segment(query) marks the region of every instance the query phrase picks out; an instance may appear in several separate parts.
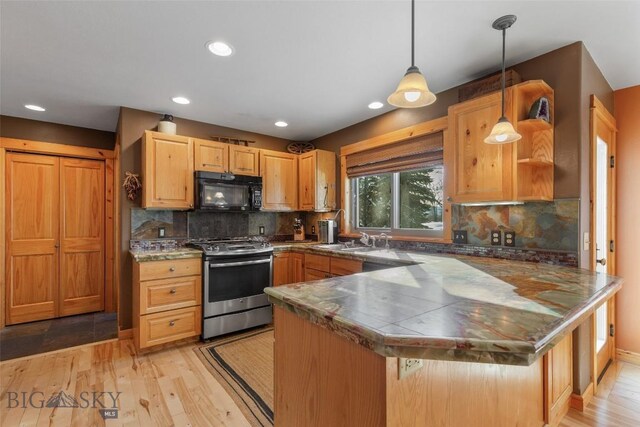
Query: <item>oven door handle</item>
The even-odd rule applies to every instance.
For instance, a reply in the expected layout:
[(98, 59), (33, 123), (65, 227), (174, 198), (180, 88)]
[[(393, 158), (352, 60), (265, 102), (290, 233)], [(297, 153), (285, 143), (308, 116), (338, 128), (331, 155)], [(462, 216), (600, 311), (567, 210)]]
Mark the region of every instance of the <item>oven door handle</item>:
[(209, 264), (209, 268), (231, 267), (251, 265), (271, 263), (271, 259), (269, 258), (270, 259), (259, 260), (245, 261), (241, 262), (221, 263), (211, 263)]

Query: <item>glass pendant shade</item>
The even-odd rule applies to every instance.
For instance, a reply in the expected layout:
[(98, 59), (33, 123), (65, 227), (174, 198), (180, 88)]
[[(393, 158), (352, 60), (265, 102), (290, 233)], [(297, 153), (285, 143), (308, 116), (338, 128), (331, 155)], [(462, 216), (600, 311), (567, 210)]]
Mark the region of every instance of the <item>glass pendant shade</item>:
[(388, 97), (387, 102), (394, 106), (402, 108), (414, 108), (423, 107), (431, 104), (436, 101), (436, 95), (429, 90), (426, 80), (418, 68), (412, 65), (407, 71), (405, 75), (401, 80), (395, 92)]
[(488, 144), (502, 144), (511, 143), (519, 140), (523, 137), (516, 132), (512, 124), (508, 121), (506, 117), (501, 117), (498, 122), (493, 128), (489, 136), (484, 139), (484, 142)]

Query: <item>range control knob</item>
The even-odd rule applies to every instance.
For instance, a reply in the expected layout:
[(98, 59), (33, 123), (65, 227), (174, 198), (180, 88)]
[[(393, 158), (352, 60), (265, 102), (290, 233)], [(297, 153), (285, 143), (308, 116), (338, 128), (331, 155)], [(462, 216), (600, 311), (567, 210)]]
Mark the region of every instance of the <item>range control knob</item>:
[(215, 252), (219, 252), (220, 248), (217, 244), (216, 246), (213, 247), (213, 251)]

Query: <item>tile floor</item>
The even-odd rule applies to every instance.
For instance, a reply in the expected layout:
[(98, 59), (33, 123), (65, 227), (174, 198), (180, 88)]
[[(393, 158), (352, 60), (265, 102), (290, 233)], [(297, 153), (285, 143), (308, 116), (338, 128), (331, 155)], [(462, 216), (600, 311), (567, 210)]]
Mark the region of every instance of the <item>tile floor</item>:
[(117, 319), (116, 313), (92, 313), (8, 326), (0, 331), (0, 361), (8, 360), (95, 342), (116, 338), (118, 334)]

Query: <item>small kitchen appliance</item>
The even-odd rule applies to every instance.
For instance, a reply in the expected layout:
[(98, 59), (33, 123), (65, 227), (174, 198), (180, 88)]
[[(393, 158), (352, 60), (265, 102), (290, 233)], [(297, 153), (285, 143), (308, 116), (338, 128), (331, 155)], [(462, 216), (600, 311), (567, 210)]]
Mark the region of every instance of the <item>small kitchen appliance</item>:
[(332, 219), (318, 220), (319, 232), (319, 239), (321, 243), (325, 243), (329, 244), (338, 242), (338, 228), (337, 221)]

